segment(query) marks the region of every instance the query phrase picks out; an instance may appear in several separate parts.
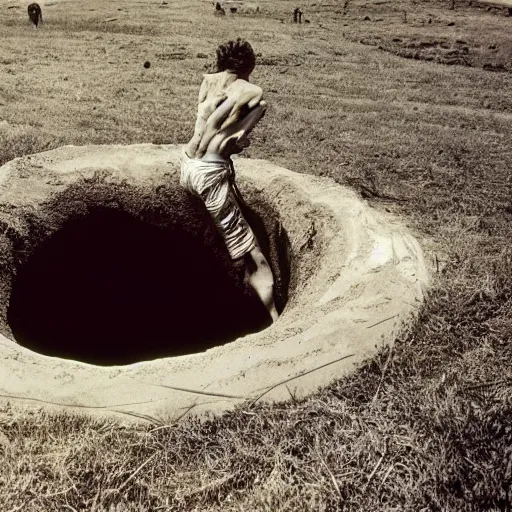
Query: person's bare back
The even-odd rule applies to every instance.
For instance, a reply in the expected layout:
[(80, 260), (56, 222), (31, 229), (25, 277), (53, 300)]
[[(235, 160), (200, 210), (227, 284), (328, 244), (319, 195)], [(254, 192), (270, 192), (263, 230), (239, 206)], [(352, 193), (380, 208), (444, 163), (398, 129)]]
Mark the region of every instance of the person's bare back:
[[(219, 132), (226, 131), (250, 110), (261, 103), (263, 92), (260, 87), (247, 81), (254, 67), (255, 63), (254, 52), (246, 41), (236, 40), (220, 46), (217, 50), (217, 66), (219, 73), (205, 74), (199, 93), (198, 110), (194, 134), (186, 148), (187, 155), (191, 158), (202, 158), (206, 152), (210, 142)], [(222, 120), (222, 124), (218, 123)]]

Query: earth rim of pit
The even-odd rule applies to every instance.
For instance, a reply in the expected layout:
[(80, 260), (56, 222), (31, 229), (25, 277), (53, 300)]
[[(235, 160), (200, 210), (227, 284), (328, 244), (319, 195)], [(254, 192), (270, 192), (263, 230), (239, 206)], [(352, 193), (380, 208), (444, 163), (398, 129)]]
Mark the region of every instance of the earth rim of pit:
[[(422, 250), (417, 240), (396, 216), (372, 208), (353, 191), (327, 178), (296, 173), (263, 160), (236, 158), (235, 165), (241, 192), (258, 191), (277, 212), (290, 242), (294, 285), (285, 308), (277, 322), (265, 330), (201, 353), (118, 366), (103, 367), (36, 354), (0, 334), (0, 399), (16, 407), (29, 408), (44, 406), (95, 415), (108, 415), (129, 421), (135, 419), (166, 422), (191, 414), (219, 413), (241, 404), (252, 405), (259, 401), (280, 401), (304, 397), (357, 369), (358, 365), (395, 340), (398, 334), (413, 321), (424, 298), (429, 278)], [(0, 168), (0, 206), (12, 213), (21, 205), (16, 191), (33, 187), (39, 204), (79, 180), (101, 173), (115, 180), (124, 180), (133, 185), (157, 186), (166, 182), (170, 174), (178, 172), (182, 146), (140, 144), (128, 146), (70, 146), (13, 160)]]

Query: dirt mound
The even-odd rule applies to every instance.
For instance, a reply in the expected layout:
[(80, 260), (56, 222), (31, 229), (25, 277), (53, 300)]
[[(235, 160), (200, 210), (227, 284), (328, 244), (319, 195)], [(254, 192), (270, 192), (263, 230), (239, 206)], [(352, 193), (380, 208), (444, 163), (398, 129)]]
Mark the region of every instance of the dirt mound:
[[(221, 411), (248, 400), (289, 398), (290, 391), (301, 397), (354, 369), (357, 364), (394, 339), (398, 331), (413, 317), (423, 298), (427, 275), (420, 246), (396, 219), (373, 210), (349, 190), (327, 179), (297, 174), (261, 160), (236, 159), (240, 185), (277, 278), (279, 308), (283, 311), (278, 321), (267, 329), (265, 313), (258, 309), (237, 268), (231, 268), (224, 248), (202, 207), (177, 186), (180, 146), (139, 145), (68, 147), (11, 161), (0, 169), (0, 269), (0, 315), (2, 366), (1, 396), (20, 406), (47, 403), (89, 412), (158, 417), (166, 421), (187, 412)], [(125, 366), (94, 366), (75, 359), (102, 364), (132, 363)]]

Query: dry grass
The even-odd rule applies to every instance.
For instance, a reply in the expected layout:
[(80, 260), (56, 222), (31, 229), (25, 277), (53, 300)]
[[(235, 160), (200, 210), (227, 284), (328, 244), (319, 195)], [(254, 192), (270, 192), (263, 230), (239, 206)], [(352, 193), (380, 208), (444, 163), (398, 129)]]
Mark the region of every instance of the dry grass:
[[(262, 56), (254, 78), (267, 92), (270, 107), (249, 153), (300, 172), (330, 176), (361, 191), (377, 207), (398, 211), (424, 238), (437, 273), (435, 287), (412, 330), (352, 376), (306, 400), (237, 411), (201, 424), (191, 418), (176, 425), (125, 428), (80, 417), (53, 415), (43, 411), (21, 416), (5, 405), (0, 416), (0, 509), (8, 511), (84, 510), (105, 511), (207, 510), (238, 511), (362, 510), (459, 511), (510, 510), (512, 474), (511, 385), (512, 327), (511, 124), (510, 23), (503, 10), (490, 10), (458, 1), (453, 11), (450, 2), (349, 2), (302, 4), (309, 25), (291, 25), (292, 2), (262, 3), (262, 16), (214, 18), (210, 2), (125, 2), (121, 5), (92, 2), (60, 3), (44, 9), (44, 27), (36, 31), (29, 26), (24, 10), (0, 8), (0, 117), (10, 125), (0, 125), (0, 161), (64, 144), (158, 142), (185, 142), (192, 131), (198, 82), (217, 43), (236, 34), (247, 37)], [(450, 66), (440, 64), (456, 48), (468, 61)], [(505, 72), (486, 71), (485, 63), (493, 63)], [(414, 51), (410, 60), (399, 57), (403, 48)]]

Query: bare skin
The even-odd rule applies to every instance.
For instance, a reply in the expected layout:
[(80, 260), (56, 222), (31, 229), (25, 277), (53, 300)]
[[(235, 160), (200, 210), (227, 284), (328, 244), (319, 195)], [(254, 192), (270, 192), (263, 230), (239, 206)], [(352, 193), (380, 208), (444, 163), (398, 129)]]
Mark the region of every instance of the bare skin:
[[(260, 103), (263, 93), (260, 87), (249, 82), (249, 75), (240, 76), (230, 71), (225, 71), (217, 73), (205, 75), (200, 88), (198, 110), (194, 134), (186, 149), (187, 155), (191, 158), (202, 158), (205, 154), (211, 140), (220, 130), (228, 128), (236, 122), (246, 109), (250, 110)], [(217, 122), (222, 118), (222, 123)]]
[(232, 115), (233, 100), (226, 100), (212, 115), (208, 122), (208, 128), (213, 134), (206, 148), (206, 154), (216, 154), (227, 160), (234, 154), (237, 154), (250, 145), (249, 135), (257, 124), (265, 114), (266, 110), (266, 102), (260, 101), (258, 105), (250, 110), (243, 118), (233, 123), (226, 128), (223, 128), (225, 116)]
[[(221, 104), (209, 118), (204, 134), (205, 139), (208, 143), (202, 142), (207, 148), (202, 160), (217, 159), (219, 156), (226, 160), (230, 159), (231, 155), (241, 153), (250, 143), (248, 136), (264, 115), (266, 110), (266, 103), (262, 100), (242, 118), (235, 121), (223, 128), (225, 121), (233, 118), (233, 109), (236, 104), (236, 99), (228, 98)], [(273, 322), (277, 320), (278, 314), (274, 300), (274, 280), (271, 268), (256, 240), (256, 246), (244, 256), (246, 277), (248, 283), (254, 290), (268, 311)]]
[[(266, 103), (262, 101), (242, 119), (222, 130), (213, 137), (207, 148), (206, 158), (218, 155), (227, 160), (233, 154), (237, 154), (250, 145), (249, 134), (264, 115), (266, 110)], [(274, 280), (271, 268), (256, 240), (256, 246), (244, 257), (252, 259), (252, 264), (246, 264), (246, 279), (267, 309), (273, 322), (277, 320), (278, 314), (274, 301)], [(216, 122), (221, 123), (224, 115), (230, 112), (228, 104), (222, 111), (222, 104)]]

